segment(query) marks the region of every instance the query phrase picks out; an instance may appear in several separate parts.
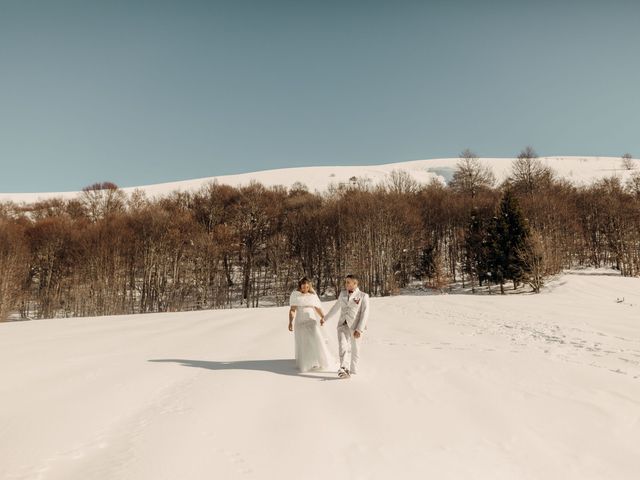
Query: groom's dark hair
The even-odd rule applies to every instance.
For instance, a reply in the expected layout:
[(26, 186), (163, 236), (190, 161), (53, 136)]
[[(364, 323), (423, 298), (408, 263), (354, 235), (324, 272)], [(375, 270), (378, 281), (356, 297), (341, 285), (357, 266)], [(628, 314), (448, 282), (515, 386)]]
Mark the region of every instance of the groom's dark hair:
[(359, 280), (357, 276), (352, 274), (347, 274), (349, 275), (346, 275), (345, 279), (351, 279), (356, 281), (357, 283)]

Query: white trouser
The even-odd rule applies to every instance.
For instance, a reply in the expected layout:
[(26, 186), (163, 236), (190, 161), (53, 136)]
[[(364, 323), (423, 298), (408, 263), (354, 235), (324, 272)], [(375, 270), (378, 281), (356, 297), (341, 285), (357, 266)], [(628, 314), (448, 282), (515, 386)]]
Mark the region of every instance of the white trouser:
[(361, 339), (362, 337), (356, 339), (353, 335), (354, 330), (352, 330), (346, 323), (338, 326), (337, 330), (338, 338), (340, 362), (340, 366), (350, 371), (350, 373), (357, 373), (357, 368), (359, 357), (359, 351)]

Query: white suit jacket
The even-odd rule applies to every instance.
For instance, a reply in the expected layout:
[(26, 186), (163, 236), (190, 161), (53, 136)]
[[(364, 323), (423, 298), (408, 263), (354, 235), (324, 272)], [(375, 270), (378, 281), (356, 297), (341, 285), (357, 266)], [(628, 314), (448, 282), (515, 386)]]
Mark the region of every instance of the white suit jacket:
[(357, 330), (362, 333), (367, 327), (369, 312), (369, 295), (356, 288), (350, 296), (346, 290), (341, 291), (336, 302), (325, 316), (326, 322), (332, 316), (339, 311), (340, 313), (337, 326), (339, 327), (346, 321), (351, 330)]

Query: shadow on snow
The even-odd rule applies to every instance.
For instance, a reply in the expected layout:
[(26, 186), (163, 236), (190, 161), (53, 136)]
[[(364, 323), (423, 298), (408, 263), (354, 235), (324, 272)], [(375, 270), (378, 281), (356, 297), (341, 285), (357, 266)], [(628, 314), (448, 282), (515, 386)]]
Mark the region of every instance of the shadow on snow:
[[(337, 380), (338, 376), (330, 376), (314, 374), (307, 374), (299, 372), (296, 367), (294, 359), (276, 359), (254, 360), (224, 361), (215, 361), (184, 359), (150, 359), (149, 362), (162, 362), (177, 363), (184, 366), (208, 369), (209, 370), (248, 370), (269, 372), (282, 375), (311, 378), (321, 380)], [(319, 371), (317, 373), (327, 373)]]

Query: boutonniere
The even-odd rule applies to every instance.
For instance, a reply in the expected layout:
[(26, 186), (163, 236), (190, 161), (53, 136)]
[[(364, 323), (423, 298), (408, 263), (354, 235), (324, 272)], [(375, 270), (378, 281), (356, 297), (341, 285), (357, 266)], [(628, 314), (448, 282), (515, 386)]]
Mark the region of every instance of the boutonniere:
[(359, 303), (361, 299), (359, 298), (355, 298), (353, 299), (356, 304), (360, 304)]

